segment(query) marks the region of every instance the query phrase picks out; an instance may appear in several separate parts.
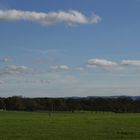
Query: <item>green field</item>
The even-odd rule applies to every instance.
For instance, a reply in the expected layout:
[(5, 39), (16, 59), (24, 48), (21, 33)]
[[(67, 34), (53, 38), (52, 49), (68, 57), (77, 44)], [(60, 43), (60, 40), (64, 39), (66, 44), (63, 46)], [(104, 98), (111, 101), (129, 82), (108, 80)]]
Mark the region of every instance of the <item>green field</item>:
[(121, 114), (107, 113), (103, 113), (97, 112), (99, 113), (91, 112), (80, 112), (72, 113), (68, 112), (54, 113), (50, 116), (46, 113), (36, 112), (2, 112), (1, 110), (0, 115), (0, 140), (115, 140), (113, 139), (120, 140), (140, 140), (140, 114)]

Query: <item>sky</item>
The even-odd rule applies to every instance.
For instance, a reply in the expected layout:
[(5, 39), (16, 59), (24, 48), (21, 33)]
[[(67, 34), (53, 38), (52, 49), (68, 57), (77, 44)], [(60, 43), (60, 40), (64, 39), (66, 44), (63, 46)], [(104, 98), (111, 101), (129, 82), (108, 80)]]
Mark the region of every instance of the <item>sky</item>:
[(17, 96), (30, 97), (65, 97), (78, 96), (82, 97), (91, 96), (107, 96), (128, 95), (133, 96), (140, 95), (140, 24), (140, 0), (60, 0), (19, 0), (0, 0), (0, 96), (5, 97), (17, 95)]

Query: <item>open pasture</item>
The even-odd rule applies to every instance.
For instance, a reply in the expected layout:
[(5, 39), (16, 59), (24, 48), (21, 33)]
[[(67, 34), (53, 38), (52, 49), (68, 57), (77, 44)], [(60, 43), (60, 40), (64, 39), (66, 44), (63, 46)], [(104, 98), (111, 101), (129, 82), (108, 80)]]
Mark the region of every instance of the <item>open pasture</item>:
[(104, 112), (106, 113), (96, 112), (98, 113), (92, 112), (77, 112), (73, 113), (69, 112), (59, 112), (53, 113), (50, 115), (46, 112), (11, 112), (1, 111), (0, 114), (0, 140), (140, 140), (140, 114), (120, 114), (110, 113)]

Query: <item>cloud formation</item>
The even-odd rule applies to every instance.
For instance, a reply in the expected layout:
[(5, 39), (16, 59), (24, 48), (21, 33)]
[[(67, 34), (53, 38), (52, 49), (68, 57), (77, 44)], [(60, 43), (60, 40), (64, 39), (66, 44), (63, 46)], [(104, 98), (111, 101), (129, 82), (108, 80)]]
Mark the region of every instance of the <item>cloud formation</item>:
[(53, 65), (55, 66), (51, 66), (50, 69), (54, 71), (55, 70), (69, 70), (70, 69), (69, 66), (65, 65)]
[(12, 65), (8, 65), (10, 66), (6, 66), (0, 69), (0, 74), (1, 76), (5, 75), (14, 74), (19, 74), (26, 73), (30, 71), (31, 71), (31, 69), (25, 66), (20, 66)]
[(12, 59), (8, 57), (4, 57), (6, 58), (0, 58), (0, 62), (5, 62), (3, 63), (7, 62), (10, 62)]
[(115, 62), (104, 59), (100, 59), (96, 58), (97, 59), (89, 59), (88, 62), (88, 66), (95, 67), (116, 67), (119, 65)]
[(121, 64), (123, 65), (132, 66), (140, 66), (140, 60), (122, 60)]
[(75, 70), (79, 71), (83, 71), (85, 69), (82, 67), (76, 67)]
[(91, 17), (87, 17), (80, 12), (79, 11), (71, 10), (67, 11), (49, 12), (47, 13), (43, 12), (27, 11), (23, 11), (14, 9), (12, 10), (0, 10), (0, 21), (16, 21), (20, 20), (36, 22), (45, 25), (49, 25), (57, 23), (67, 23), (68, 25), (75, 24), (96, 24), (100, 22), (102, 18), (94, 13)]
[(89, 59), (87, 63), (87, 68), (98, 68), (96, 67), (102, 68), (108, 70), (122, 70), (126, 68), (128, 66), (132, 67), (130, 68), (136, 67), (140, 67), (140, 60), (121, 60), (120, 62), (116, 62), (104, 59), (94, 58), (96, 59)]

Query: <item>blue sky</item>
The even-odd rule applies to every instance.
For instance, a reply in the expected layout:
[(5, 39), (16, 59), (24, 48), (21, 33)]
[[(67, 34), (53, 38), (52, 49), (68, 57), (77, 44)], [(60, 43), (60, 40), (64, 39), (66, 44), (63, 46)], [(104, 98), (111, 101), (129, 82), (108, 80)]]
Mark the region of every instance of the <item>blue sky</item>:
[(17, 95), (39, 97), (45, 96), (49, 97), (72, 96), (93, 96), (116, 95), (139, 95), (140, 73), (140, 38), (139, 40), (140, 32), (140, 0), (85, 0), (87, 1), (81, 0), (50, 0), (42, 0), (38, 1), (30, 0), (1, 0), (0, 3), (0, 96), (10, 96)]

